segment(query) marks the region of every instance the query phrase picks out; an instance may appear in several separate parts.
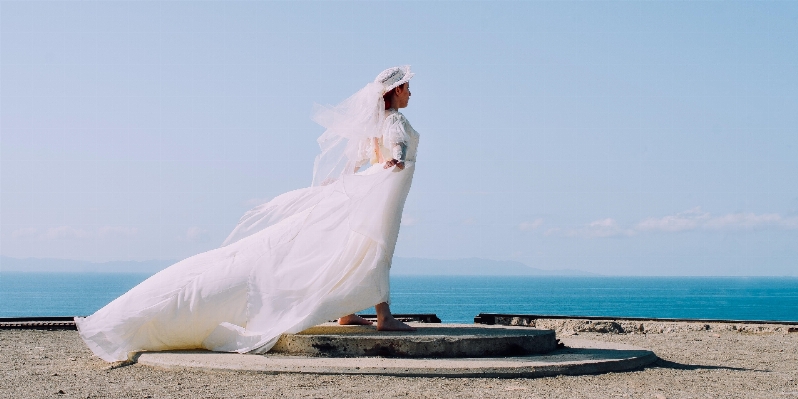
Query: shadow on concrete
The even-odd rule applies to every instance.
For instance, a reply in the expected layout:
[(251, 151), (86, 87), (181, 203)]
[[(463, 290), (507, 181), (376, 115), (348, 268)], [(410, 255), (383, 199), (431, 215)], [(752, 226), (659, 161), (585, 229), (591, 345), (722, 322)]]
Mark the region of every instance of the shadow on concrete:
[(765, 370), (724, 366), (702, 365), (685, 364), (669, 361), (661, 358), (647, 367), (654, 368), (665, 368), (681, 370), (722, 370), (741, 371), (772, 372), (769, 370)]

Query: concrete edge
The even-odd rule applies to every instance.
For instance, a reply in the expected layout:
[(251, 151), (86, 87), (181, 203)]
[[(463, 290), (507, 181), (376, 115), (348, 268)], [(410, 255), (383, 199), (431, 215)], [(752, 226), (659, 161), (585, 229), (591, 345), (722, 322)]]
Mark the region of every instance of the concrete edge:
[[(293, 356), (246, 355), (195, 351), (191, 352), (143, 352), (136, 355), (137, 362), (143, 365), (169, 370), (200, 370), (210, 372), (243, 372), (261, 374), (279, 374), (283, 373), (333, 375), (378, 375), (408, 377), (491, 378), (535, 378), (562, 375), (575, 375), (596, 374), (637, 370), (651, 364), (659, 359), (654, 352), (631, 346), (580, 340), (589, 343), (586, 348), (572, 347), (556, 351), (552, 354), (521, 357), (479, 359), (475, 358), (457, 359), (407, 359), (385, 358), (340, 358), (336, 359)], [(580, 360), (574, 350), (618, 352), (622, 350), (625, 355), (620, 357), (615, 353), (604, 358), (596, 358), (595, 354)]]

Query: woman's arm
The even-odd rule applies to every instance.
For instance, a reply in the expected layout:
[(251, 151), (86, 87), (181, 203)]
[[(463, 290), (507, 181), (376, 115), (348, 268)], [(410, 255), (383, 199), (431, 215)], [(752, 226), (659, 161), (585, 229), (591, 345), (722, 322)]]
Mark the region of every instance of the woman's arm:
[(400, 169), (404, 169), (407, 149), (407, 135), (404, 124), (403, 118), (400, 114), (393, 119), (384, 137), (389, 149), (390, 149), (392, 158), (385, 163), (384, 167), (385, 169), (396, 166)]
[(391, 150), (392, 154), (392, 158), (398, 160), (403, 161), (406, 159), (406, 155), (407, 145), (403, 142), (398, 142), (393, 144)]
[(400, 169), (404, 169), (405, 164), (404, 164), (406, 153), (407, 144), (399, 142), (401, 143), (394, 143), (391, 148), (392, 159), (386, 162), (384, 168), (386, 169), (391, 167), (395, 165)]

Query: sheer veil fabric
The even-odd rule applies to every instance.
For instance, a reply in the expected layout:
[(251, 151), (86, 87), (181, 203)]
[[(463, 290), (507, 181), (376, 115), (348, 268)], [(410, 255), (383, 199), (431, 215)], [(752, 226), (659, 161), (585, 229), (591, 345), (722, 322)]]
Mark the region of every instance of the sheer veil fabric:
[[(385, 84), (370, 84), (338, 106), (317, 108), (313, 118), (328, 130), (318, 139), (323, 152), (316, 160), (313, 183), (310, 187), (285, 193), (246, 213), (221, 247), (185, 259), (157, 273), (90, 316), (76, 319), (80, 336), (97, 356), (107, 361), (120, 361), (139, 351), (206, 348), (213, 351), (263, 353), (269, 351), (282, 333), (294, 333), (389, 300), (389, 270), (398, 234), (403, 207), (413, 178), (418, 136), (402, 114), (394, 110), (379, 109)], [(382, 164), (363, 165), (363, 157), (368, 155), (368, 143), (403, 145), (405, 168), (384, 169)]]

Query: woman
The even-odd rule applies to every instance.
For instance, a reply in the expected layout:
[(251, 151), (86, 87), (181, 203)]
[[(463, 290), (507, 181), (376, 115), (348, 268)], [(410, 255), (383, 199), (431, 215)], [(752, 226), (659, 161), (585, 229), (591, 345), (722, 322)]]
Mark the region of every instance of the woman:
[(221, 247), (183, 260), (149, 278), (89, 317), (75, 319), (80, 335), (94, 353), (106, 361), (126, 360), (132, 352), (203, 348), (215, 351), (263, 353), (269, 350), (283, 333), (294, 333), (335, 318), (342, 324), (372, 324), (353, 313), (376, 305), (378, 330), (413, 330), (409, 326), (393, 318), (389, 308), (389, 270), (398, 234), (403, 206), (412, 181), (418, 136), (398, 109), (407, 106), (410, 97), (409, 82), (413, 75), (408, 65), (386, 69), (372, 82), (336, 107), (317, 107), (313, 119), (327, 129), (318, 140), (323, 152), (315, 159), (313, 186), (283, 194), (247, 212)]

